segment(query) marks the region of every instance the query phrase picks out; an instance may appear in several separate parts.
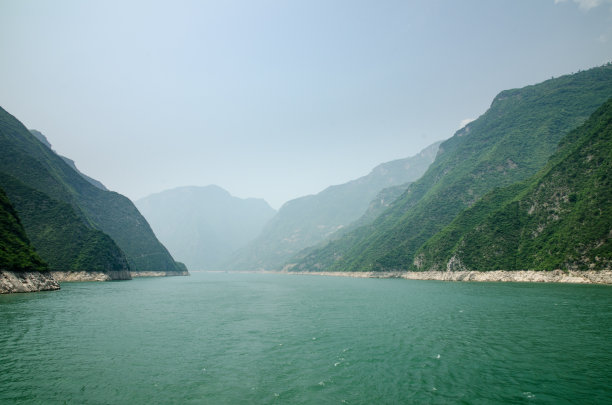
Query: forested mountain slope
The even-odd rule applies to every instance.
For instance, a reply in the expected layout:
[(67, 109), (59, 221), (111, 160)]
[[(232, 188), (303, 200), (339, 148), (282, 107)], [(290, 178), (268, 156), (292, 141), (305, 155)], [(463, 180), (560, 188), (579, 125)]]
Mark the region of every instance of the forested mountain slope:
[(502, 270), (607, 269), (612, 268), (612, 98), (590, 117), (586, 123), (566, 136), (561, 142), (558, 150), (543, 169), (530, 179), (504, 189), (495, 189), (472, 207), (464, 211), (447, 227), (426, 243), (417, 254), (416, 264), (419, 269), (436, 270)]
[[(17, 119), (0, 107), (0, 171), (6, 175), (2, 177), (7, 182), (0, 185), (5, 188), (12, 200), (11, 191), (4, 185), (17, 184), (41, 193), (50, 201), (66, 204), (71, 207), (73, 213), (69, 213), (65, 206), (60, 209), (68, 217), (78, 217), (86, 227), (103, 232), (109, 236), (125, 254), (131, 270), (168, 271), (177, 271), (181, 270), (164, 247), (159, 242), (144, 219), (129, 199), (117, 193), (103, 190), (93, 185), (48, 147), (35, 138)], [(93, 240), (95, 246), (108, 245), (108, 240), (98, 234)], [(40, 236), (32, 234), (26, 225), (26, 231), (34, 242)], [(113, 248), (105, 252), (115, 259), (116, 252)], [(6, 179), (15, 180), (19, 183), (12, 183)], [(42, 253), (42, 247), (36, 246)], [(44, 201), (42, 196), (39, 201)]]
[(12, 176), (0, 172), (0, 183), (7, 191), (9, 197), (19, 215), (30, 240), (40, 256), (48, 263), (50, 271), (125, 271), (129, 269), (126, 257), (122, 251), (108, 235), (94, 228), (82, 214), (78, 214), (71, 205), (54, 199), (43, 193), (27, 186)]
[(479, 118), (457, 132), (453, 137), (441, 144), (436, 160), (421, 179), (411, 184), (403, 195), (370, 225), (359, 228), (339, 239), (311, 252), (293, 263), (293, 268), (297, 270), (372, 271), (417, 269), (414, 262), (416, 252), (424, 243), (447, 225), (464, 209), (471, 206), (493, 188), (507, 186), (529, 178), (545, 165), (564, 135), (584, 122), (612, 93), (612, 64), (549, 80), (539, 84), (502, 92), (494, 99), (490, 108)]
[(0, 188), (0, 270), (17, 271), (42, 271), (47, 270), (47, 266), (35, 251), (27, 237), (26, 233), (16, 212), (4, 191)]
[(227, 269), (280, 269), (287, 259), (301, 250), (323, 241), (361, 217), (367, 210), (371, 202), (381, 190), (389, 187), (406, 184), (419, 178), (427, 169), (435, 157), (440, 142), (436, 142), (414, 156), (381, 164), (375, 168), (367, 175), (346, 183), (329, 187), (318, 194), (297, 198), (286, 203), (270, 221), (259, 236), (251, 243), (237, 254), (227, 265)]

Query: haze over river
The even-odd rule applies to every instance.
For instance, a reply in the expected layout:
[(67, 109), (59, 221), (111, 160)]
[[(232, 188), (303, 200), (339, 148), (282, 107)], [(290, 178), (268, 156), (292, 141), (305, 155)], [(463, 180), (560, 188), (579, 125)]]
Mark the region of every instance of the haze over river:
[(191, 277), (149, 278), (103, 283), (64, 283), (60, 291), (0, 296), (0, 403), (150, 404), (243, 404), (276, 403), (299, 404), (448, 403), (526, 403), (543, 404), (612, 403), (612, 290), (611, 286), (520, 283), (467, 283), (268, 274), (193, 273)]

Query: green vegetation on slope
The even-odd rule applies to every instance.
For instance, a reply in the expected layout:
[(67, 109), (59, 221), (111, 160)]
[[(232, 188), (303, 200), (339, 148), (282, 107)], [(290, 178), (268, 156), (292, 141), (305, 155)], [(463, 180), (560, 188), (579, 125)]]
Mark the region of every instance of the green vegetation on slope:
[(43, 193), (28, 187), (13, 177), (0, 172), (0, 183), (5, 189), (20, 217), (24, 227), (38, 253), (49, 265), (49, 270), (66, 271), (117, 271), (128, 270), (128, 265), (125, 256), (110, 237), (102, 232), (93, 228), (82, 215), (77, 215), (74, 208), (70, 205), (53, 199)]
[(334, 235), (334, 238), (342, 236), (347, 232), (362, 226), (365, 226), (372, 223), (402, 195), (407, 190), (411, 183), (406, 183), (400, 185), (386, 188), (380, 191), (370, 203), (364, 214), (356, 221), (351, 224), (336, 235)]
[(301, 250), (329, 238), (361, 217), (367, 210), (372, 200), (382, 189), (393, 186), (402, 185), (419, 178), (427, 169), (435, 157), (440, 141), (428, 147), (415, 156), (384, 163), (373, 169), (368, 175), (340, 185), (332, 186), (315, 195), (306, 196), (292, 200), (283, 205), (279, 211), (270, 221), (258, 237), (246, 247), (238, 252), (234, 258), (225, 266), (229, 269), (250, 270), (262, 269), (279, 269), (288, 259)]
[[(168, 271), (179, 271), (178, 267), (166, 249), (158, 241), (146, 221), (131, 202), (120, 194), (103, 190), (93, 185), (44, 144), (39, 141), (16, 119), (0, 107), (0, 171), (12, 176), (28, 187), (43, 193), (52, 199), (70, 205), (73, 209), (75, 214), (91, 227), (106, 233), (119, 247), (125, 253), (131, 270)], [(94, 245), (106, 244), (102, 239), (96, 239)], [(30, 238), (35, 239), (35, 235), (29, 234)]]
[(0, 270), (21, 271), (42, 271), (47, 270), (47, 266), (35, 251), (28, 239), (18, 216), (4, 191), (0, 188)]
[(362, 227), (312, 252), (297, 262), (295, 269), (304, 270), (369, 271), (415, 269), (414, 255), (425, 242), (451, 222), (465, 208), (471, 206), (493, 188), (508, 186), (531, 176), (544, 166), (560, 140), (567, 132), (583, 123), (612, 93), (612, 64), (519, 89), (503, 91), (494, 100), (489, 110), (478, 119), (457, 132), (452, 138), (442, 144), (436, 160), (422, 178), (410, 185), (407, 191), (397, 200), (371, 225)]
[(447, 227), (424, 245), (417, 255), (418, 267), (422, 269), (445, 269), (495, 270), (500, 269), (512, 270), (527, 269), (540, 270), (567, 269), (603, 269), (612, 267), (612, 101), (611, 98), (582, 126), (569, 134), (561, 141), (558, 151), (551, 157), (547, 166), (527, 181), (502, 189), (497, 189), (487, 195), (473, 207), (464, 211)]
[[(100, 182), (90, 177), (79, 171), (76, 166), (74, 161), (66, 157), (59, 155), (71, 168), (77, 172), (86, 180), (93, 185), (103, 190), (107, 190), (107, 188)], [(30, 132), (33, 136), (50, 149), (53, 150), (52, 146), (46, 137), (40, 131), (34, 130), (30, 130)]]

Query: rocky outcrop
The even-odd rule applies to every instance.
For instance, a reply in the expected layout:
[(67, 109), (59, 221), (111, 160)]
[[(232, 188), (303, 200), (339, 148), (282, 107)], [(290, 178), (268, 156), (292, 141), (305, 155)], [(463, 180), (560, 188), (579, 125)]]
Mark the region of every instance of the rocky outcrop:
[(126, 270), (121, 271), (110, 271), (106, 272), (96, 271), (52, 271), (51, 273), (54, 279), (58, 282), (72, 282), (95, 281), (129, 280), (132, 278), (130, 271)]
[(127, 270), (119, 271), (47, 271), (43, 272), (35, 271), (12, 271), (0, 270), (0, 294), (43, 291), (60, 289), (60, 283), (67, 282), (82, 282), (124, 280), (129, 280), (135, 277), (155, 277), (178, 276), (189, 276), (189, 271), (173, 272), (160, 271), (132, 272)]
[(13, 293), (20, 293), (42, 291), (59, 290), (60, 288), (58, 283), (49, 272), (28, 271), (16, 272), (4, 270), (0, 270), (0, 294)]
[(537, 282), (560, 283), (593, 284), (612, 284), (612, 270), (588, 271), (564, 271), (560, 270), (548, 271), (533, 271), (529, 270), (519, 271), (509, 271), (499, 270), (497, 271), (435, 271), (413, 272), (291, 272), (287, 274), (315, 275), (336, 276), (367, 278), (398, 278), (418, 280), (459, 281), (482, 282)]
[(131, 274), (133, 278), (142, 277), (159, 277), (180, 276), (188, 276), (190, 275), (188, 271), (164, 272), (166, 271), (132, 271)]
[(496, 282), (538, 282), (561, 283), (594, 284), (612, 284), (612, 270), (590, 271), (564, 271), (560, 270), (548, 271), (533, 271), (529, 270), (517, 271), (509, 271), (499, 270), (497, 271), (461, 271), (441, 272), (437, 271), (427, 272), (409, 272), (401, 274), (401, 278), (409, 279), (430, 280), (455, 281)]

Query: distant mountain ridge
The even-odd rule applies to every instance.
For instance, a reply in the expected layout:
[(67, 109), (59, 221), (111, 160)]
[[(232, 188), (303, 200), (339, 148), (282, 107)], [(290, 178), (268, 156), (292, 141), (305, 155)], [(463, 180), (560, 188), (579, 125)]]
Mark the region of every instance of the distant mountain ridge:
[(158, 237), (175, 257), (186, 264), (190, 269), (201, 270), (218, 270), (234, 251), (244, 246), (259, 234), (265, 225), (276, 212), (264, 200), (251, 198), (245, 199), (235, 197), (225, 190), (215, 185), (202, 187), (181, 187), (150, 195), (135, 202), (141, 213), (145, 216)]
[[(99, 267), (103, 270), (118, 267), (135, 271), (154, 271), (175, 272), (184, 270), (158, 241), (144, 218), (127, 198), (115, 192), (106, 191), (91, 183), (62, 158), (49, 148), (50, 143), (40, 141), (14, 117), (0, 107), (0, 184), (5, 190), (14, 204), (34, 245), (51, 267), (60, 270), (98, 270), (90, 267)], [(72, 254), (60, 254), (62, 249), (68, 249)]]
[(415, 254), (427, 241), (452, 222), (461, 211), (473, 205), (494, 188), (508, 186), (527, 179), (541, 169), (555, 151), (560, 140), (571, 130), (582, 124), (612, 93), (612, 63), (600, 67), (553, 79), (523, 88), (503, 91), (494, 99), (489, 109), (480, 117), (455, 133), (453, 137), (441, 144), (438, 156), (422, 178), (410, 185), (403, 195), (386, 210), (371, 224), (355, 230), (292, 261), (292, 268), (296, 270), (361, 271), (418, 270)]
[(328, 187), (320, 193), (295, 199), (285, 203), (256, 239), (246, 247), (238, 252), (225, 266), (229, 270), (280, 269), (285, 261), (300, 251), (323, 241), (361, 217), (367, 210), (373, 199), (385, 188), (402, 185), (407, 188), (407, 183), (418, 179), (427, 169), (436, 156), (440, 142), (436, 142), (414, 156), (385, 163), (378, 165), (367, 175), (343, 184)]

